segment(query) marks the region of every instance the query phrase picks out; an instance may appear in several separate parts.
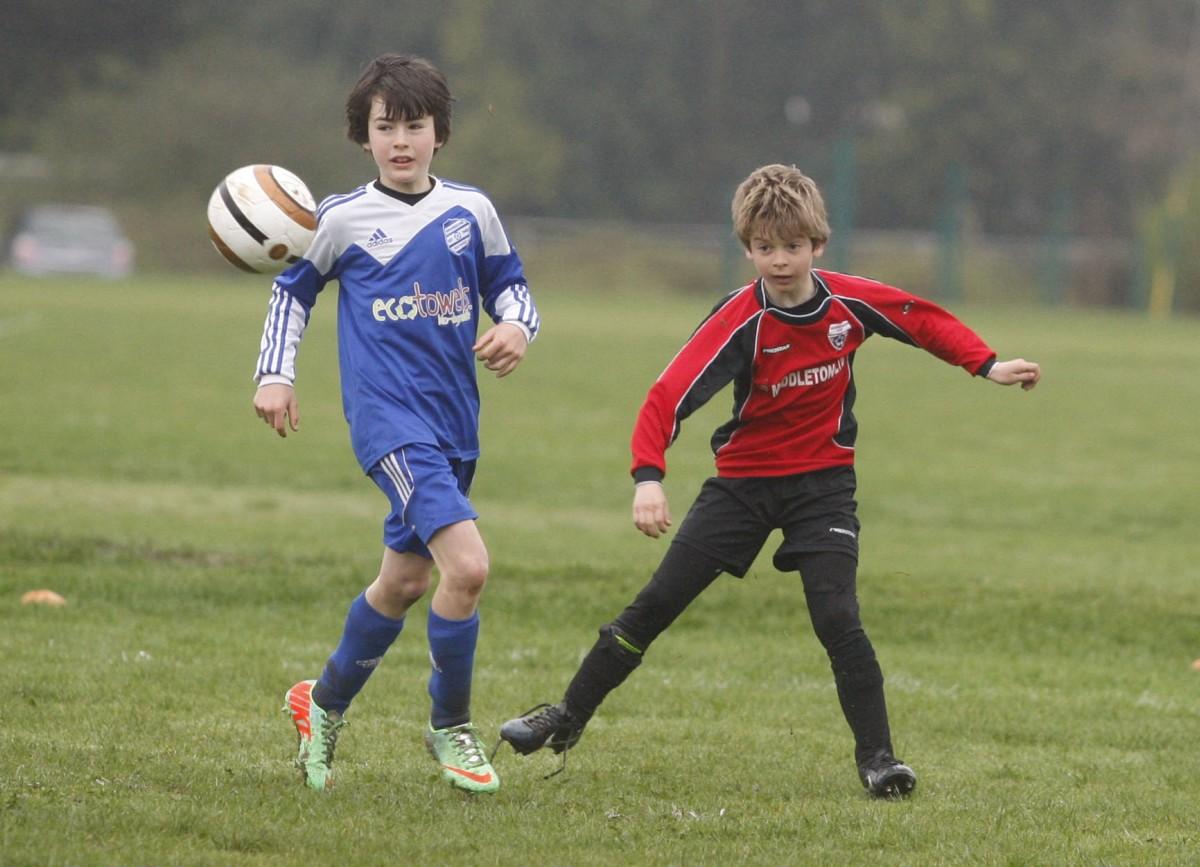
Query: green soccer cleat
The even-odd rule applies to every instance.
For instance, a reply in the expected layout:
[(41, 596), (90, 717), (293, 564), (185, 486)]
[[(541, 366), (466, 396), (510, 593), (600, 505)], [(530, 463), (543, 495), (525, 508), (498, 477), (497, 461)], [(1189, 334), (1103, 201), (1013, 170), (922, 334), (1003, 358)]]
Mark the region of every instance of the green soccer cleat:
[(306, 784), (314, 790), (323, 791), (331, 789), (334, 783), (332, 767), (334, 752), (339, 732), (347, 724), (339, 714), (326, 712), (311, 699), (311, 692), (316, 680), (306, 680), (296, 684), (287, 691), (283, 711), (289, 715), (298, 735), (298, 754), (295, 760), (296, 767), (301, 770)]
[(489, 793), (497, 791), (500, 785), (500, 779), (486, 756), (486, 751), (474, 726), (468, 723), (444, 729), (429, 728), (425, 735), (425, 742), (431, 754), (441, 767), (443, 778), (453, 786), (472, 793)]

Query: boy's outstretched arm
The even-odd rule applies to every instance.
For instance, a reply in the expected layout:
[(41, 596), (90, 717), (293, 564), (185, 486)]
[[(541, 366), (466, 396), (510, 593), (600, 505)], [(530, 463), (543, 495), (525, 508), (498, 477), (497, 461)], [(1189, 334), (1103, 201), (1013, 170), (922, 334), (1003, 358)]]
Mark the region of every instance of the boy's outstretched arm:
[(513, 371), (524, 357), (529, 341), (525, 331), (518, 325), (508, 322), (500, 322), (488, 329), (476, 342), (472, 348), (478, 360), (483, 362), (486, 368), (496, 373), (496, 377), (504, 377)]
[(666, 495), (662, 483), (655, 481), (637, 483), (633, 504), (633, 519), (636, 527), (644, 534), (656, 539), (669, 528), (672, 522)]
[(1020, 383), (1023, 390), (1029, 390), (1035, 387), (1040, 380), (1041, 373), (1040, 367), (1037, 363), (1018, 358), (1013, 360), (995, 363), (987, 373), (987, 378), (995, 383), (1003, 385), (1010, 385)]
[(260, 385), (254, 396), (253, 403), (257, 415), (276, 431), (280, 437), (287, 437), (287, 427), (290, 426), (292, 431), (298, 431), (300, 420), (298, 404), (293, 386), (281, 383)]

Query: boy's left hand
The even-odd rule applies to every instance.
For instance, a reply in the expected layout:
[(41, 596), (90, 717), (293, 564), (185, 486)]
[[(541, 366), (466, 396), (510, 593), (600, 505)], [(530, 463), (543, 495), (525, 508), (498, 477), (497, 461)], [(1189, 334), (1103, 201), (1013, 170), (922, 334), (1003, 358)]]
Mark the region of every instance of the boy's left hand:
[(527, 349), (528, 342), (523, 331), (517, 326), (502, 322), (493, 326), (478, 339), (472, 348), (478, 360), (483, 362), (486, 368), (496, 373), (497, 377), (503, 377), (512, 372), (521, 361)]
[(1010, 385), (1020, 383), (1023, 390), (1029, 390), (1035, 387), (1040, 380), (1040, 367), (1037, 363), (1018, 358), (1013, 360), (995, 363), (987, 374), (987, 379), (1002, 385)]

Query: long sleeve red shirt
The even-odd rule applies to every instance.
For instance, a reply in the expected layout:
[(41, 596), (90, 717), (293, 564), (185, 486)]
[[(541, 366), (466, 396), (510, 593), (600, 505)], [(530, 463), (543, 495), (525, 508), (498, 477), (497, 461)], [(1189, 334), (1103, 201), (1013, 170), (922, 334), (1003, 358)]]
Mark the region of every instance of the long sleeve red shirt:
[(855, 398), (853, 362), (856, 351), (874, 333), (914, 345), (973, 374), (987, 374), (996, 355), (982, 339), (950, 313), (935, 304), (894, 287), (861, 277), (813, 270), (816, 296), (797, 308), (783, 309), (771, 305), (760, 280), (724, 296), (651, 387), (639, 413), (632, 438), (632, 468), (636, 479), (660, 479), (666, 472), (665, 451), (678, 435), (682, 421), (732, 381), (734, 385), (733, 415), (711, 436), (717, 471), (721, 477), (779, 476), (853, 464), (857, 425), (852, 411)]

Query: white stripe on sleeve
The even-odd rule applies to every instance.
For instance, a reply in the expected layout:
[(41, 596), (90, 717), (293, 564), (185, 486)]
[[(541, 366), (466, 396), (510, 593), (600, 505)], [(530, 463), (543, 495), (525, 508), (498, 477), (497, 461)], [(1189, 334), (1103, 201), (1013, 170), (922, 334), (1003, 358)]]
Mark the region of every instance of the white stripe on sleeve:
[(281, 376), (294, 383), (295, 378), (295, 364), (299, 343), (307, 325), (308, 315), (303, 304), (276, 284), (273, 288), (260, 346), (260, 350), (254, 380), (259, 383), (264, 376)]
[(512, 284), (497, 295), (493, 305), (496, 322), (506, 322), (519, 325), (525, 330), (530, 341), (536, 337), (540, 327), (540, 319), (527, 286), (523, 284)]

